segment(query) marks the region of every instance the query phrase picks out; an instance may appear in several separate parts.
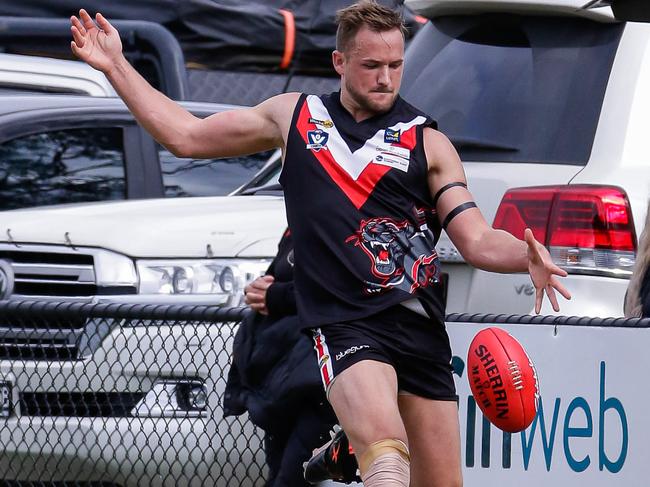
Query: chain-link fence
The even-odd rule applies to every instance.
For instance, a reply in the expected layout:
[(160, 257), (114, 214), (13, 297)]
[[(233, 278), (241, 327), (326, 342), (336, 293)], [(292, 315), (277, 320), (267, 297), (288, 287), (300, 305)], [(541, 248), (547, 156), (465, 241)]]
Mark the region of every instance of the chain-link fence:
[[(262, 431), (255, 428), (245, 416), (223, 418), (223, 401), (234, 336), (246, 310), (191, 306), (97, 305), (80, 303), (0, 302), (0, 487), (74, 487), (175, 486), (262, 486), (265, 481), (265, 457), (262, 445)], [(579, 317), (483, 315), (448, 315), (447, 322), (463, 322), (610, 327), (650, 327), (650, 320), (600, 319)]]
[(182, 306), (98, 305), (70, 303), (9, 302), (0, 305), (0, 486), (76, 486), (91, 487), (142, 486), (263, 486), (265, 474), (262, 434), (245, 417), (223, 418), (222, 403), (234, 335), (246, 310)]

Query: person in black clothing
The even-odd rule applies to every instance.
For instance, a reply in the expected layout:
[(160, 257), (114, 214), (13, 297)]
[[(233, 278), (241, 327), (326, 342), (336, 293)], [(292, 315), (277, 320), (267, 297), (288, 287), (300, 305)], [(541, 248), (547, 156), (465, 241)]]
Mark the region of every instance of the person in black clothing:
[(644, 229), (639, 241), (639, 243), (634, 271), (629, 284), (625, 300), (625, 317), (650, 317), (650, 205), (649, 203)]
[(233, 348), (233, 363), (229, 372), (224, 403), (224, 415), (239, 415), (247, 411), (252, 422), (265, 431), (264, 445), (269, 473), (266, 487), (298, 487), (310, 485), (303, 478), (302, 464), (310, 457), (312, 450), (329, 438), (328, 433), (336, 419), (325, 397), (309, 337), (303, 333), (297, 316), (293, 277), (293, 248), (290, 231), (287, 230), (280, 241), (278, 254), (265, 274), (246, 287), (246, 301), (253, 311), (241, 324), (235, 338)]

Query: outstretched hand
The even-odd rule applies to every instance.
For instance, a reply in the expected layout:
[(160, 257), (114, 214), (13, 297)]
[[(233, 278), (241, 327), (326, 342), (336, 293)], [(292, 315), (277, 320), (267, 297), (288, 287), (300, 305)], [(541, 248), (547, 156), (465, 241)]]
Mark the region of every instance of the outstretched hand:
[(534, 238), (533, 233), (530, 229), (526, 229), (524, 239), (528, 247), (527, 251), (528, 257), (528, 270), (532, 281), (536, 291), (535, 304), (535, 312), (539, 313), (541, 309), (544, 293), (548, 296), (554, 311), (558, 312), (560, 310), (555, 291), (559, 292), (565, 299), (571, 299), (570, 293), (558, 280), (556, 276), (567, 277), (567, 272), (555, 265), (552, 261), (551, 257), (547, 249)]
[(121, 56), (122, 50), (122, 45), (118, 31), (111, 25), (101, 13), (96, 13), (95, 23), (86, 10), (80, 9), (78, 19), (75, 15), (70, 18), (72, 35), (74, 39), (71, 43), (72, 52), (80, 59), (84, 61), (94, 68), (106, 73), (114, 67)]

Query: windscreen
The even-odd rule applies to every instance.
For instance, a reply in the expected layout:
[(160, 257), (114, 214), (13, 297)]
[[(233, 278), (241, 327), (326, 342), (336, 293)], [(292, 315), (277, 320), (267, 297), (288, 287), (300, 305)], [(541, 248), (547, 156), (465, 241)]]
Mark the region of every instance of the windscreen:
[(491, 14), (474, 16), (452, 16), (435, 19), (419, 32), (407, 50), (401, 95), (407, 100), (437, 120), (441, 131), (451, 139), (464, 161), (519, 162), (585, 165), (589, 158), (607, 83), (624, 24), (607, 24), (576, 18), (503, 15)]

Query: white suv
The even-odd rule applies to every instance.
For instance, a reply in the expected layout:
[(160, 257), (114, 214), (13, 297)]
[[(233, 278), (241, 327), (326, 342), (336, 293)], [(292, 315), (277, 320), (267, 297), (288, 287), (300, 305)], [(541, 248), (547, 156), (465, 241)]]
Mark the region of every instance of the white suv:
[[(440, 128), (454, 142), (462, 158), (472, 193), (488, 221), (521, 237), (526, 226), (531, 227), (539, 240), (548, 246), (555, 261), (570, 273), (564, 283), (574, 296), (571, 302), (560, 302), (562, 314), (597, 316), (622, 316), (625, 295), (650, 194), (650, 152), (647, 144), (650, 125), (650, 23), (617, 22), (606, 3), (571, 0), (484, 1), (406, 0), (406, 6), (431, 19), (410, 45), (406, 57), (402, 95), (438, 120)], [(497, 275), (469, 268), (445, 235), (438, 249), (449, 275), (448, 312), (530, 313), (533, 307), (534, 292), (527, 275)], [(554, 313), (546, 301), (542, 314)]]

